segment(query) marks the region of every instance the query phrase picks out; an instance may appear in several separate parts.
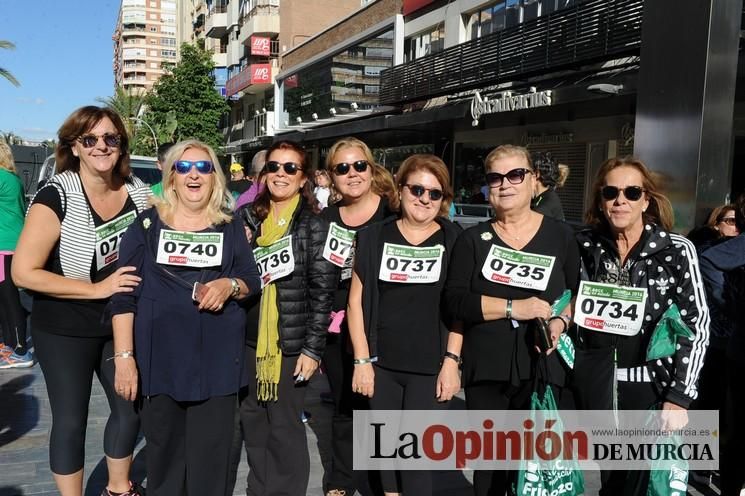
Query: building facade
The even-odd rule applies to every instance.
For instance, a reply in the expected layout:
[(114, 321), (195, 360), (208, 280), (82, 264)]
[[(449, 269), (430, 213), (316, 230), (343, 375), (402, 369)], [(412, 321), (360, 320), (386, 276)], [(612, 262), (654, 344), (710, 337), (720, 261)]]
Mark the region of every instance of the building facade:
[(115, 85), (125, 89), (140, 92), (150, 89), (165, 71), (168, 66), (176, 63), (178, 47), (177, 38), (177, 0), (121, 0), (116, 28), (113, 36), (114, 46), (113, 68)]

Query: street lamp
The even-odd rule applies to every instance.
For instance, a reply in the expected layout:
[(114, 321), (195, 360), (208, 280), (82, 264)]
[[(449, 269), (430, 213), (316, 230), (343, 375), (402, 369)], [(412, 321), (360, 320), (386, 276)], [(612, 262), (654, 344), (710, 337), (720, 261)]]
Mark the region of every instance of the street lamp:
[(155, 152), (154, 156), (157, 156), (158, 144), (156, 134), (154, 130), (151, 125), (150, 125), (144, 120), (138, 117), (130, 117), (130, 120), (132, 120), (138, 123), (144, 124), (150, 131), (152, 134), (155, 146)]

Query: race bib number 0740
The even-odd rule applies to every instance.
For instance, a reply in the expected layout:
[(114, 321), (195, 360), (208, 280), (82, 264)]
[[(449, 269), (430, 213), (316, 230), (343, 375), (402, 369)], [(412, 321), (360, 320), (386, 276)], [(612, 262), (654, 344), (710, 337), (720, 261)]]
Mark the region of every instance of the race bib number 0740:
[(177, 231), (162, 229), (159, 236), (157, 257), (156, 261), (160, 264), (200, 268), (205, 267), (220, 266), (222, 262), (223, 240), (223, 233), (202, 233)]
[(555, 257), (523, 252), (492, 245), (484, 263), (482, 267), (482, 275), (491, 282), (522, 288), (542, 291), (546, 289), (555, 261)]
[(574, 321), (579, 325), (589, 330), (628, 336), (636, 335), (642, 328), (647, 292), (645, 288), (624, 287), (608, 284), (582, 281), (580, 285), (574, 311)]

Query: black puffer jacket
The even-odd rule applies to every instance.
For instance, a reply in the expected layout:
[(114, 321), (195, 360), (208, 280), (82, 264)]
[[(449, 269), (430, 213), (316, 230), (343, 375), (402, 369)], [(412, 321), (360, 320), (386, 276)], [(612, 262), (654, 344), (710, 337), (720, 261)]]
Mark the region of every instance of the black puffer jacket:
[[(280, 347), (285, 355), (296, 355), (302, 353), (320, 361), (324, 351), (334, 293), (339, 276), (338, 268), (323, 258), (322, 254), (328, 230), (328, 223), (316, 214), (302, 200), (292, 218), (288, 232), (292, 237), (292, 246), (295, 262), (295, 268), (293, 273), (276, 281), (279, 316)], [(258, 323), (259, 294), (247, 302), (249, 314), (247, 322), (247, 342), (255, 346)], [(253, 233), (252, 247), (255, 248), (261, 221), (254, 217), (251, 211), (252, 203), (239, 209), (241, 217)]]
[[(577, 234), (582, 262), (582, 280), (648, 288), (643, 328), (637, 335), (628, 337), (595, 332), (579, 327), (580, 348), (593, 349), (615, 347), (618, 354), (618, 368), (626, 369), (630, 381), (654, 382), (661, 396), (666, 400), (687, 408), (698, 395), (697, 380), (702, 367), (709, 338), (709, 313), (697, 256), (693, 244), (683, 236), (668, 232), (653, 224), (647, 224), (639, 242), (628, 256), (624, 276), (619, 276), (618, 254), (615, 242), (597, 230), (584, 230)], [(683, 320), (693, 332), (693, 339), (678, 339), (676, 354), (671, 358), (646, 362), (647, 347), (656, 325), (667, 308), (674, 303), (678, 306)]]

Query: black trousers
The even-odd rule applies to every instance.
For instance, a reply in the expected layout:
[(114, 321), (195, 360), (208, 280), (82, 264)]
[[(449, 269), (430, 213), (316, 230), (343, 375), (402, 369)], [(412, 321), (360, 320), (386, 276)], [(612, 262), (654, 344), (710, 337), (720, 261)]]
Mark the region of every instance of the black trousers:
[[(526, 380), (521, 382), (519, 386), (512, 385), (506, 381), (480, 381), (469, 385), (465, 387), (466, 406), (468, 410), (518, 410), (530, 408), (530, 396), (532, 392), (533, 381)], [(479, 496), (504, 496), (507, 492), (514, 472), (502, 470), (476, 470), (474, 474), (474, 495)]]
[(4, 279), (0, 281), (0, 326), (2, 329), (2, 338), (5, 345), (16, 350), (17, 353), (22, 354), (26, 351), (27, 326), (26, 321), (26, 313), (21, 305), (19, 292), (12, 280), (10, 271), (11, 269), (12, 255), (0, 255), (0, 260), (4, 274)]
[(93, 374), (97, 375), (107, 397), (111, 412), (104, 431), (104, 453), (111, 458), (123, 458), (132, 454), (135, 446), (140, 425), (134, 403), (127, 401), (114, 393), (114, 362), (106, 359), (113, 355), (113, 339), (109, 337), (90, 338), (64, 336), (33, 330), (35, 350), (45, 379), (52, 415), (52, 426), (50, 436), (50, 465), (52, 472), (62, 475), (72, 474), (83, 468), (86, 429)]
[(722, 425), (722, 436), (720, 450), (722, 456), (720, 464), (720, 469), (722, 484), (722, 496), (738, 496), (745, 482), (745, 452), (743, 448), (745, 441), (745, 427), (740, 416), (745, 412), (745, 392), (742, 385), (742, 381), (745, 376), (745, 364), (728, 360), (727, 365), (726, 380), (727, 384), (725, 405), (720, 418)]
[(166, 395), (157, 395), (142, 399), (142, 418), (147, 447), (147, 495), (152, 496), (173, 496), (177, 495), (200, 496), (224, 496), (226, 492), (234, 421), (237, 400), (235, 395), (215, 397), (195, 402), (177, 401)]
[[(444, 408), (446, 404), (438, 402), (436, 398), (436, 387), (437, 375), (418, 374), (391, 370), (375, 365), (375, 385), (374, 394), (370, 401), (370, 408), (376, 410), (430, 410)], [(407, 496), (423, 495), (431, 496), (433, 492), (432, 471), (380, 471), (383, 490), (387, 492), (402, 492)]]
[[(277, 401), (258, 402), (255, 383), (249, 384), (248, 394), (241, 398), (239, 413), (249, 466), (246, 494), (250, 496), (294, 496), (306, 494), (309, 478), (310, 464), (305, 426), (301, 419), (307, 382), (295, 385), (293, 375), (298, 357), (283, 355)], [(248, 345), (246, 359), (250, 379), (256, 377), (256, 350)]]
[(334, 401), (334, 410), (331, 423), (331, 445), (332, 451), (331, 470), (326, 475), (325, 491), (342, 490), (351, 495), (357, 490), (363, 496), (370, 496), (381, 492), (377, 473), (360, 470), (353, 470), (353, 410), (366, 410), (370, 407), (367, 398), (352, 391), (353, 355), (346, 349), (346, 334), (335, 335), (329, 334), (323, 360), (324, 368)]

